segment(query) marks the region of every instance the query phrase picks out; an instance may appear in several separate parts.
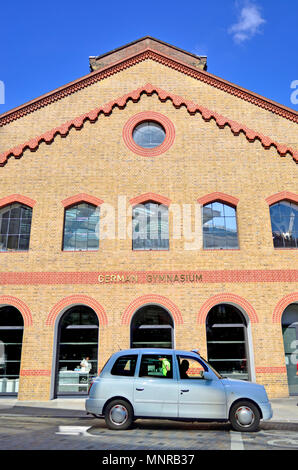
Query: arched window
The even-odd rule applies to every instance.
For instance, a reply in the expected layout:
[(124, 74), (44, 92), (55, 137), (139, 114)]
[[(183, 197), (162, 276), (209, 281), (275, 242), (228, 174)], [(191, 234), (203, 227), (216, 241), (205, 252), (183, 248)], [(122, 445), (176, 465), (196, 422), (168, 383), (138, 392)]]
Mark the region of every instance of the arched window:
[(283, 313), (282, 318), (282, 328), (284, 345), (285, 355), (285, 361), (287, 369), (287, 375), (288, 379), (289, 391), (290, 395), (298, 395), (298, 304), (292, 304), (287, 307)]
[(23, 317), (17, 308), (10, 306), (4, 306), (0, 308), (0, 394), (15, 394), (18, 392), (22, 345), (23, 333)]
[(270, 206), (270, 212), (272, 231), (273, 243), (275, 248), (298, 248), (298, 204), (287, 200), (282, 200)]
[(63, 246), (63, 251), (82, 251), (97, 250), (99, 246), (99, 218), (100, 210), (99, 206), (94, 206), (94, 205), (82, 202), (65, 209), (64, 227)]
[(29, 250), (29, 246), (32, 214), (32, 208), (17, 202), (0, 208), (0, 251), (25, 251)]
[(97, 315), (90, 307), (80, 305), (69, 308), (63, 315), (60, 321), (58, 329), (57, 361), (56, 376), (56, 395), (67, 395), (86, 394), (92, 378), (97, 375), (98, 367), (98, 341), (99, 323)]
[(153, 201), (148, 201), (133, 207), (132, 241), (133, 250), (169, 250), (169, 226), (168, 207)]
[(213, 307), (208, 314), (206, 322), (208, 360), (215, 369), (223, 375), (233, 378), (246, 380), (250, 379), (248, 359), (247, 323), (242, 313), (235, 306), (228, 304), (220, 304)]
[(238, 249), (238, 237), (237, 226), (236, 209), (228, 204), (225, 204), (219, 201), (214, 201), (203, 206), (203, 245), (205, 249)]
[(169, 313), (163, 308), (157, 305), (147, 305), (140, 308), (134, 315), (131, 324), (131, 347), (134, 348), (155, 348), (173, 348), (173, 332), (174, 326), (173, 321)]

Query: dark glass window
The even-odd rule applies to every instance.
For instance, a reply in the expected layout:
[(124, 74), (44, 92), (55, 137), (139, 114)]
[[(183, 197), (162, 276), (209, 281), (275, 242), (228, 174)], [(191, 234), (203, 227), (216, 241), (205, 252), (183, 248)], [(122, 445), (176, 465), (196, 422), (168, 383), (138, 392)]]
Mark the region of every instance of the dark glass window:
[(23, 318), (20, 312), (14, 307), (6, 306), (0, 308), (0, 393), (17, 393), (19, 386), (19, 377), (21, 357), (23, 333)]
[(77, 306), (69, 309), (63, 316), (59, 324), (58, 349), (57, 380), (57, 394), (75, 394), (79, 393), (86, 394), (91, 381), (97, 374), (98, 366), (97, 358), (98, 352), (98, 318), (95, 312), (91, 308), (84, 306)]
[(99, 218), (100, 208), (86, 203), (82, 203), (72, 206), (65, 210), (64, 228), (63, 249), (65, 251), (80, 251), (97, 250), (99, 246)]
[(220, 304), (211, 309), (207, 317), (206, 327), (207, 331), (207, 340), (208, 362), (222, 375), (233, 378), (239, 378), (245, 380), (249, 380), (249, 374), (247, 360), (247, 345), (246, 324), (245, 319), (241, 312), (234, 306), (227, 304)]
[(134, 250), (169, 250), (169, 244), (168, 209), (166, 206), (151, 201), (145, 202), (147, 203), (137, 205), (133, 209), (133, 218), (132, 235), (133, 241), (132, 245)]
[(165, 130), (161, 125), (156, 122), (152, 121), (148, 121), (141, 123), (136, 126), (133, 131), (133, 138), (136, 144), (144, 148), (154, 148), (162, 144), (165, 138)]
[(238, 249), (238, 238), (237, 227), (236, 210), (235, 208), (220, 202), (213, 202), (203, 207), (203, 233), (204, 249)]
[(168, 312), (158, 305), (149, 305), (141, 308), (134, 315), (131, 325), (131, 348), (145, 348), (149, 347), (164, 348), (173, 348), (173, 327), (174, 329), (173, 321)]
[(134, 376), (137, 360), (138, 356), (136, 355), (129, 355), (127, 356), (122, 356), (116, 360), (116, 361), (111, 371), (112, 376), (113, 375), (122, 376)]
[(19, 203), (14, 203), (0, 208), (0, 251), (25, 251), (29, 250), (29, 245), (32, 214), (32, 209)]
[(141, 361), (139, 375), (140, 377), (161, 378), (168, 379), (173, 377), (172, 355), (160, 355), (154, 354), (156, 355), (143, 355)]
[(281, 201), (270, 207), (270, 213), (272, 229), (273, 243), (275, 248), (298, 248), (298, 205), (292, 202), (285, 201)]
[(284, 344), (285, 356), (285, 360), (287, 371), (288, 382), (289, 390), (290, 395), (298, 395), (298, 304), (290, 304), (285, 310), (282, 316), (282, 328)]

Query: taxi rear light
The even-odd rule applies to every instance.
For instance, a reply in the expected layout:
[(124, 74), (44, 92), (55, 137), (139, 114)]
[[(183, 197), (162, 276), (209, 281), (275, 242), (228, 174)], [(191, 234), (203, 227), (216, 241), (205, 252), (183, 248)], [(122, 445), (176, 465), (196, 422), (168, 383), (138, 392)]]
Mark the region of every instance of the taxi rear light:
[(90, 383), (88, 390), (88, 396), (90, 393), (90, 391), (94, 382), (94, 381), (93, 379)]

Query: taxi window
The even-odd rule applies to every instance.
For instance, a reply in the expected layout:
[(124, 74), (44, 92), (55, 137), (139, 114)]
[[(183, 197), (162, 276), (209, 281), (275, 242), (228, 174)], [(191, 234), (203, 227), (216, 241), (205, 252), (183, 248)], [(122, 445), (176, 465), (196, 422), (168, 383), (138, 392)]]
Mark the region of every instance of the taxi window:
[(112, 368), (111, 373), (112, 375), (123, 376), (134, 376), (138, 355), (128, 355), (126, 356), (122, 356), (117, 359), (113, 367)]
[(146, 355), (146, 354), (142, 356), (140, 367), (139, 377), (163, 378), (166, 379), (173, 378), (173, 372), (172, 355)]
[(183, 356), (178, 356), (178, 362), (180, 378), (181, 380), (186, 379), (204, 379), (203, 375), (204, 369), (203, 365), (197, 360), (195, 358)]

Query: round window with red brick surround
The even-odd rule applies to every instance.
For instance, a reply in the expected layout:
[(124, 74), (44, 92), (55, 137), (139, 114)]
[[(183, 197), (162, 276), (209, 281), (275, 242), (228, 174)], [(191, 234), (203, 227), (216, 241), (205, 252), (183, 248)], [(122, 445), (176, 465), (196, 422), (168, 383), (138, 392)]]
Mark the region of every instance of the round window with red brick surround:
[(149, 111), (144, 111), (133, 116), (128, 120), (123, 129), (123, 139), (127, 147), (136, 154), (143, 156), (157, 156), (168, 150), (174, 142), (175, 134), (175, 129), (173, 123), (165, 116), (157, 112)]

